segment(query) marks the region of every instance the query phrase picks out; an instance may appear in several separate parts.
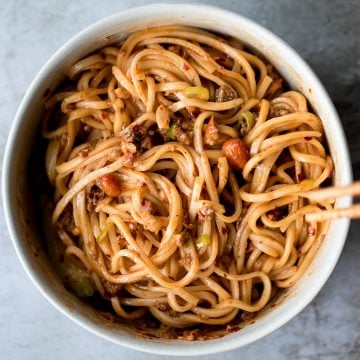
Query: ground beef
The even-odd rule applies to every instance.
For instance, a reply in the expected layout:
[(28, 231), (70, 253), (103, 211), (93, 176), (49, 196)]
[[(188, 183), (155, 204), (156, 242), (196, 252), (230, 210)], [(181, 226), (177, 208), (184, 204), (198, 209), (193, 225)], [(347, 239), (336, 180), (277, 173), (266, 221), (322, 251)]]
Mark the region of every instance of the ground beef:
[(199, 209), (198, 214), (198, 219), (201, 221), (205, 221), (209, 220), (214, 212), (213, 208), (212, 208), (206, 204), (203, 204), (201, 208)]
[(192, 119), (184, 119), (181, 124), (181, 128), (186, 131), (193, 131), (194, 127), (194, 120)]
[(183, 260), (184, 265), (189, 266), (191, 266), (192, 261), (192, 257), (190, 253), (190, 252), (185, 250), (184, 255), (182, 260)]
[(289, 113), (289, 109), (288, 111), (286, 108), (278, 106), (271, 108), (269, 114), (270, 118), (278, 117), (283, 116)]
[(162, 304), (156, 305), (156, 308), (160, 311), (165, 312), (169, 307), (169, 305), (165, 303), (160, 303)]
[(149, 149), (152, 147), (152, 138), (151, 140), (150, 136), (146, 136), (143, 140), (140, 145), (140, 149), (142, 150)]
[(128, 143), (132, 143), (135, 141), (136, 137), (136, 132), (134, 128), (136, 128), (133, 126), (129, 126), (123, 130), (121, 134), (121, 138), (124, 142)]
[(127, 167), (132, 168), (137, 157), (137, 153), (135, 153), (127, 151), (127, 152), (124, 153), (123, 163), (125, 167)]
[(237, 97), (235, 90), (234, 90), (228, 85), (222, 85), (218, 87), (215, 92), (215, 96), (216, 102), (224, 102), (232, 100)]
[(129, 126), (122, 132), (121, 137), (122, 139), (125, 143), (134, 144), (138, 153), (141, 153), (146, 150), (151, 148), (153, 144), (152, 143), (152, 139), (146, 127), (138, 125), (134, 125), (136, 126)]
[(189, 145), (192, 143), (193, 139), (193, 131), (185, 131), (178, 127), (176, 127), (173, 131), (174, 134), (178, 142), (179, 142), (185, 145)]
[(97, 186), (93, 186), (90, 191), (87, 195), (86, 197), (87, 201), (87, 210), (90, 211), (99, 204), (99, 203), (105, 196), (105, 195), (104, 191)]
[(166, 129), (157, 129), (157, 133), (160, 134), (165, 142), (169, 141), (173, 141), (175, 140), (185, 145), (191, 145), (193, 141), (193, 136), (194, 120), (191, 118), (184, 118), (177, 116), (172, 115), (171, 131), (173, 135), (171, 138), (167, 136), (168, 130)]
[(184, 118), (176, 116), (173, 116), (172, 118), (173, 124), (175, 124), (180, 128), (183, 130), (188, 131), (192, 131), (194, 127), (194, 119), (192, 118)]

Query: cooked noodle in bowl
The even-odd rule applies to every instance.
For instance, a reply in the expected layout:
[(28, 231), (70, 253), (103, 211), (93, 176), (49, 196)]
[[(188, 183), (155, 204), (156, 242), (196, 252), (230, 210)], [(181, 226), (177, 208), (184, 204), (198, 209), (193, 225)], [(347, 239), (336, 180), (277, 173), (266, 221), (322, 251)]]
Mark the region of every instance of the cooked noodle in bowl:
[[(170, 21), (165, 15), (175, 6), (181, 14), (190, 15), (198, 5), (162, 5), (162, 11), (156, 14), (146, 7), (149, 16), (160, 21), (143, 23), (140, 15), (123, 16), (127, 36), (112, 36), (120, 26), (115, 20), (100, 34), (107, 40), (92, 46), (90, 40), (74, 55), (65, 60), (71, 48), (76, 53), (74, 42), (63, 52), (62, 68), (67, 74), (60, 79), (59, 72), (48, 92), (45, 74), (53, 74), (54, 66), (42, 75), (44, 98), (37, 102), (43, 109), (40, 134), (45, 147), (33, 157), (47, 176), (35, 181), (35, 194), (42, 190), (45, 196), (39, 197), (48, 259), (61, 278), (54, 290), (46, 288), (51, 281), (38, 275), (40, 270), (28, 264), (28, 255), (21, 254), (26, 245), (16, 245), (23, 262), (46, 295), (63, 311), (98, 334), (125, 345), (149, 352), (182, 355), (216, 352), (246, 344), (270, 332), (296, 314), (315, 296), (330, 273), (340, 252), (345, 232), (332, 226), (342, 217), (359, 217), (359, 207), (342, 201), (342, 197), (359, 194), (359, 184), (349, 184), (350, 175), (345, 165), (346, 149), (338, 122), (329, 123), (324, 108), (332, 110), (331, 103), (313, 75), (300, 59), (274, 37), (274, 46), (284, 50), (314, 86), (314, 94), (320, 94), (322, 103), (318, 104), (302, 86), (296, 86), (291, 74), (262, 47), (247, 39), (245, 29), (238, 39), (218, 33), (221, 29), (216, 20), (220, 12), (230, 25), (222, 32), (236, 37), (237, 22), (267, 43), (267, 32), (244, 18), (208, 6), (208, 16), (216, 24), (208, 27), (206, 21)], [(338, 139), (344, 155), (336, 155), (329, 127), (339, 128)], [(179, 340), (206, 340), (205, 349), (200, 341), (185, 342), (183, 354), (174, 348)], [(340, 244), (329, 250), (330, 232), (338, 236)], [(315, 273), (313, 289), (306, 284), (311, 273)], [(314, 270), (314, 261), (323, 265)], [(289, 314), (281, 314), (280, 307)], [(162, 346), (154, 347), (159, 340)]]
[[(308, 107), (305, 97), (297, 91), (285, 90), (286, 85), (271, 64), (243, 48), (240, 43), (197, 28), (172, 25), (134, 33), (118, 46), (109, 46), (81, 60), (70, 68), (66, 89), (55, 93), (45, 103), (47, 110), (42, 136), (49, 139), (46, 157), (46, 169), (49, 179), (55, 187), (55, 209), (51, 217), (63, 246), (65, 272), (68, 285), (78, 296), (89, 297), (96, 292), (112, 305), (113, 310), (120, 318), (134, 320), (150, 313), (163, 325), (182, 329), (199, 324), (226, 325), (260, 311), (280, 289), (290, 287), (302, 276), (321, 244), (331, 218), (358, 215), (358, 207), (334, 210), (334, 189), (321, 190), (323, 184), (332, 180), (333, 163), (327, 151), (321, 121)], [(63, 119), (54, 127), (54, 111), (58, 105)], [(81, 277), (65, 270), (69, 266), (82, 269)], [(339, 196), (354, 191), (353, 187), (339, 189)], [(198, 337), (208, 336), (209, 326), (205, 334), (197, 332)], [(183, 330), (180, 336), (185, 339), (188, 332)], [(194, 339), (193, 327), (188, 338)]]

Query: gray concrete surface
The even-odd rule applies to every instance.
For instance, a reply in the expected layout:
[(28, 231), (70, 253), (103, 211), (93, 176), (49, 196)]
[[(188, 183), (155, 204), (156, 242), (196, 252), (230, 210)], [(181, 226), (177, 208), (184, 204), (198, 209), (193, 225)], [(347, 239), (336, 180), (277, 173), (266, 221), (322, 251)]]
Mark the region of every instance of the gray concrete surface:
[[(309, 63), (324, 83), (337, 107), (343, 121), (350, 147), (355, 176), (359, 180), (360, 170), (360, 114), (359, 57), (360, 11), (359, 1), (283, 1), (206, 1), (238, 12), (253, 19), (272, 30), (296, 49)], [(8, 132), (17, 107), (29, 84), (42, 65), (57, 48), (80, 30), (99, 19), (126, 8), (146, 3), (151, 1), (41, 0), (37, 1), (3, 0), (0, 4), (0, 158), (2, 159)], [(58, 312), (40, 295), (22, 269), (11, 245), (2, 212), (0, 218), (0, 232), (2, 236), (0, 243), (0, 359), (56, 360), (61, 359), (145, 359), (150, 360), (158, 357), (126, 349), (100, 339), (77, 326)], [(277, 331), (258, 342), (244, 348), (219, 355), (207, 356), (207, 360), (224, 359), (330, 359), (360, 359), (360, 267), (359, 222), (353, 222), (344, 251), (332, 276), (314, 301), (301, 314)]]

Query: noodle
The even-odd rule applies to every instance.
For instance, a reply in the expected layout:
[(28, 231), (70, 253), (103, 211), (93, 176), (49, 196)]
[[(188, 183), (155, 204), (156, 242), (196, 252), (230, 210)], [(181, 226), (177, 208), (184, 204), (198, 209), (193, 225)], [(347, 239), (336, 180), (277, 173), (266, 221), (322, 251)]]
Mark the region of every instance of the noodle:
[[(182, 26), (151, 29), (133, 34), (119, 47), (107, 47), (79, 61), (69, 70), (67, 88), (47, 98), (43, 134), (49, 141), (46, 156), (46, 169), (49, 180), (55, 188), (52, 221), (56, 226), (66, 260), (66, 266), (75, 266), (104, 299), (108, 300), (117, 315), (125, 319), (139, 319), (149, 312), (163, 324), (180, 328), (198, 324), (218, 325), (227, 324), (242, 314), (258, 312), (267, 305), (279, 289), (292, 286), (304, 273), (314, 257), (332, 218), (360, 216), (358, 206), (342, 209), (333, 209), (334, 198), (359, 192), (358, 185), (341, 188), (319, 189), (333, 175), (333, 163), (327, 152), (321, 120), (308, 110), (305, 96), (295, 91), (286, 91), (278, 73), (262, 59), (204, 30)], [(70, 286), (80, 297), (94, 294), (79, 287)]]

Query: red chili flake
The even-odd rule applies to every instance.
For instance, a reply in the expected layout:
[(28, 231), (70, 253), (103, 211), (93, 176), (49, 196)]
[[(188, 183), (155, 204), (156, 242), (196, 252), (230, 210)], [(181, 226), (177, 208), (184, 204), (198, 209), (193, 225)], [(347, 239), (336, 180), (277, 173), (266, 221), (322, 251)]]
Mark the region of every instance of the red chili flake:
[(310, 236), (314, 236), (316, 233), (315, 229), (313, 228), (308, 228), (308, 235)]
[(131, 234), (135, 239), (137, 235), (137, 231), (135, 230), (131, 230)]
[(139, 184), (140, 188), (146, 188), (147, 186), (146, 182), (140, 182)]
[(111, 257), (111, 255), (109, 254), (105, 254), (106, 257), (110, 259)]
[(108, 118), (108, 114), (104, 111), (103, 110), (100, 114), (101, 119), (104, 120)]
[(190, 69), (190, 68), (189, 64), (185, 63), (184, 62), (183, 69), (185, 71), (191, 70)]
[(312, 137), (310, 136), (306, 136), (303, 138), (307, 141), (313, 140), (312, 139)]
[(221, 230), (222, 234), (227, 234), (228, 232), (228, 228), (226, 227), (222, 227)]

